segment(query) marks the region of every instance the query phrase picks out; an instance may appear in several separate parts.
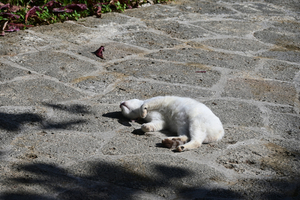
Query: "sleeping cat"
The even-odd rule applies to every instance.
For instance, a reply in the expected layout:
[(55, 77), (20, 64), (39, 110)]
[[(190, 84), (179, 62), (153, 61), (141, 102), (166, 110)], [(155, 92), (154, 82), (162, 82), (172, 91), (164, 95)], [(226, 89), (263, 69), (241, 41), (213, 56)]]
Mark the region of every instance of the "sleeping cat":
[(180, 145), (176, 148), (177, 151), (183, 151), (200, 147), (202, 143), (214, 142), (220, 140), (224, 135), (224, 130), (220, 120), (208, 107), (201, 103), (190, 98), (171, 96), (157, 96), (144, 101), (142, 100), (134, 99), (122, 102), (120, 106), (123, 115), (130, 119), (136, 119), (140, 117), (144, 119), (147, 123), (144, 123), (141, 128), (145, 132), (153, 132), (167, 129), (172, 132), (176, 132), (179, 137), (169, 137), (162, 142), (175, 141), (181, 141)]

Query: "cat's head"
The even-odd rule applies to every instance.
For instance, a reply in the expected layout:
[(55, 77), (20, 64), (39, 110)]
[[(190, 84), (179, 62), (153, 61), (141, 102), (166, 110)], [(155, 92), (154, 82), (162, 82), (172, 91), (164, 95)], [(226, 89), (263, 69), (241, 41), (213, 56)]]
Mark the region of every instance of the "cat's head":
[(132, 99), (130, 100), (121, 102), (120, 106), (122, 114), (126, 117), (130, 119), (136, 119), (140, 117), (140, 111), (142, 104), (143, 106), (144, 101), (137, 99)]

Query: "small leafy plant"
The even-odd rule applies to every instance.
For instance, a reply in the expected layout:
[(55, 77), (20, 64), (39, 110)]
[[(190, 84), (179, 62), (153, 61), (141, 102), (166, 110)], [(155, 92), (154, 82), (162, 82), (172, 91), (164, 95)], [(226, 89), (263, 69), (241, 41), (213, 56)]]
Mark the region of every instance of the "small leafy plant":
[[(69, 0), (3, 0), (0, 4), (0, 35), (4, 35), (4, 32), (15, 31), (26, 28), (31, 26), (49, 24), (66, 21), (67, 20), (77, 20), (80, 18), (93, 15), (100, 17), (102, 13), (112, 12), (115, 11), (119, 12), (123, 12), (127, 9), (136, 8), (141, 4), (147, 2), (147, 0), (76, 0), (77, 1)], [(155, 0), (154, 3), (158, 3), (170, 1), (171, 0)]]

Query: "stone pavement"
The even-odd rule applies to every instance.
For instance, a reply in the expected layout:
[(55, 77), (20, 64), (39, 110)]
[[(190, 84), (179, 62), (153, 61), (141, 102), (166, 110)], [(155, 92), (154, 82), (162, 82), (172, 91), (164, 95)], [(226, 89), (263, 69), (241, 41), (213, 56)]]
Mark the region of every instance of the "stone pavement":
[[(300, 193), (300, 16), (300, 1), (262, 0), (206, 0), (180, 0), (166, 5), (157, 5), (115, 13), (106, 14), (100, 19), (92, 17), (64, 23), (38, 27), (9, 34), (0, 39), (0, 199), (94, 199), (278, 199), (300, 199)], [(159, 95), (172, 95), (192, 97), (204, 103), (214, 111), (224, 124), (225, 136), (219, 143), (205, 144), (198, 149), (181, 153), (176, 153), (159, 145), (166, 133), (144, 134), (139, 130), (140, 123), (130, 122), (120, 115), (119, 101), (135, 98), (144, 99)], [(93, 53), (101, 46), (105, 46), (104, 59), (98, 58)]]

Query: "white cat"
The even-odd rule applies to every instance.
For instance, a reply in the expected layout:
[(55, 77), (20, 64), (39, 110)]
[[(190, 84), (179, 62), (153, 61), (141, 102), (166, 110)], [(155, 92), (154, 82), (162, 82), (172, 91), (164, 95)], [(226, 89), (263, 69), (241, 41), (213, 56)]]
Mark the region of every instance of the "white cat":
[(172, 141), (182, 141), (176, 150), (179, 151), (183, 151), (200, 147), (202, 143), (214, 142), (220, 140), (224, 135), (224, 130), (220, 120), (208, 107), (201, 103), (190, 98), (171, 96), (159, 96), (157, 97), (151, 98), (144, 101), (136, 99), (125, 101), (120, 104), (121, 111), (124, 116), (130, 119), (136, 119), (140, 117), (144, 119), (147, 123), (143, 124), (141, 128), (144, 132), (152, 132), (167, 129), (173, 132), (177, 132), (178, 137), (168, 137), (167, 140)]

